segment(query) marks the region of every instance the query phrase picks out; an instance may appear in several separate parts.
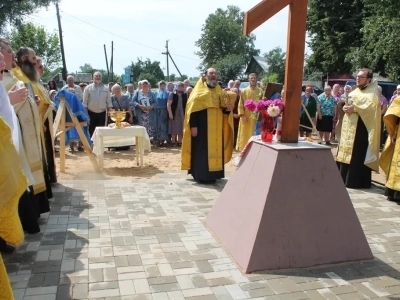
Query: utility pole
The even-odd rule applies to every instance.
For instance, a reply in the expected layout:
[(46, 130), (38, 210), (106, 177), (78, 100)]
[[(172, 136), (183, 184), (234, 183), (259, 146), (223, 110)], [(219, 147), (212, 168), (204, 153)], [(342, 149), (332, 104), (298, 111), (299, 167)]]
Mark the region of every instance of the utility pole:
[(113, 40), (111, 43), (111, 57), (110, 68), (111, 76), (111, 80), (108, 81), (113, 81), (113, 77), (114, 79), (113, 74)]
[(167, 81), (171, 80), (170, 79), (169, 74), (169, 55), (168, 44), (169, 40), (167, 40), (166, 43), (166, 52), (162, 52), (162, 54), (166, 55), (167, 71)]
[(63, 65), (62, 73), (62, 77), (64, 81), (66, 81), (67, 75), (67, 71), (65, 55), (63, 41), (62, 30), (60, 17), (58, 3), (56, 3), (56, 10), (58, 23), (59, 35), (61, 52)]
[(109, 78), (110, 74), (109, 69), (108, 61), (106, 49), (106, 45), (104, 43), (104, 50), (106, 63), (107, 71), (107, 82), (109, 82)]
[(166, 55), (167, 61), (167, 77), (169, 82), (169, 60), (170, 58), (173, 63), (180, 76), (182, 77), (182, 75), (180, 71), (174, 61), (171, 55), (170, 54), (168, 47), (168, 44), (169, 40), (167, 40), (166, 43), (166, 52), (162, 52), (162, 54)]

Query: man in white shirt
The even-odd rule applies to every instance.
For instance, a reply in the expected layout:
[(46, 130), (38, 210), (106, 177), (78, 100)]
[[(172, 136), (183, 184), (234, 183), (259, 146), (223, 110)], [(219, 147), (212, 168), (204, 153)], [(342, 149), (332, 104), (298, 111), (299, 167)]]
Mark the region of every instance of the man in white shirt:
[(74, 77), (71, 75), (70, 74), (67, 78), (67, 84), (61, 89), (67, 89), (71, 88), (75, 90), (75, 94), (82, 102), (83, 98), (83, 95), (82, 90), (80, 86), (75, 84)]
[(89, 132), (91, 136), (92, 136), (97, 126), (106, 126), (107, 116), (107, 111), (112, 108), (111, 97), (108, 87), (102, 83), (102, 76), (100, 72), (96, 71), (93, 75), (94, 82), (88, 85), (85, 89), (83, 95), (83, 105), (87, 112), (90, 119)]

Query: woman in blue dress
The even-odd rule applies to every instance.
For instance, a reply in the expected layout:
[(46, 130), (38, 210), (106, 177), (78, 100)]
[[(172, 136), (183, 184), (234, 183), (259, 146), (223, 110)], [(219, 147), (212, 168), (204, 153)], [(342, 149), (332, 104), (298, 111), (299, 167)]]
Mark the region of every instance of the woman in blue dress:
[(157, 102), (156, 95), (150, 89), (150, 83), (146, 80), (141, 81), (142, 89), (137, 91), (133, 97), (132, 106), (135, 110), (135, 114), (138, 120), (138, 125), (145, 127), (149, 136), (153, 140), (153, 144), (156, 140), (156, 129), (157, 125), (156, 112)]
[(169, 94), (167, 90), (165, 81), (160, 81), (156, 99), (157, 103), (156, 114), (157, 123), (156, 134), (156, 140), (158, 141), (158, 145), (161, 146), (168, 140), (168, 124), (169, 120), (167, 106), (167, 102)]

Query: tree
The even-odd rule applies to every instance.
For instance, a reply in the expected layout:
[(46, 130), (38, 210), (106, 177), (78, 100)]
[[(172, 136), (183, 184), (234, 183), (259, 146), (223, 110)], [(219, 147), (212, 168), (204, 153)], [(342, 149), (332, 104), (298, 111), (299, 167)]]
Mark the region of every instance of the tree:
[(132, 62), (131, 67), (135, 82), (136, 81), (146, 79), (148, 80), (153, 87), (157, 85), (157, 82), (164, 79), (165, 77), (163, 72), (160, 66), (160, 62), (156, 61), (152, 61), (148, 58), (145, 60), (140, 59), (142, 58), (137, 58), (137, 62), (136, 63)]
[(347, 57), (349, 61), (353, 63), (354, 69), (364, 67), (368, 67), (383, 76), (388, 76), (391, 80), (396, 81), (400, 80), (400, 53), (397, 46), (400, 45), (400, 37), (398, 33), (400, 32), (400, 24), (398, 21), (398, 12), (400, 9), (400, 2), (396, 0), (375, 1), (371, 0), (364, 0), (364, 13), (365, 17), (363, 23), (361, 45), (354, 47)]
[(278, 46), (268, 52), (263, 54), (263, 55), (266, 59), (268, 66), (268, 70), (266, 78), (273, 74), (277, 74), (276, 82), (284, 83), (285, 74), (286, 54), (287, 53), (283, 52), (282, 48)]
[(37, 26), (31, 22), (27, 23), (21, 24), (12, 29), (11, 34), (11, 40), (12, 48), (16, 51), (22, 46), (30, 47), (35, 51), (36, 55), (43, 58), (43, 63), (45, 70), (45, 76), (61, 65), (61, 52), (60, 48), (58, 35), (55, 33), (48, 33), (43, 26)]
[(92, 74), (97, 70), (95, 69), (90, 65), (92, 64), (85, 63), (84, 65), (79, 67), (80, 71), (80, 72), (85, 73), (90, 73)]
[(241, 12), (239, 7), (233, 6), (228, 6), (226, 10), (218, 8), (215, 13), (209, 15), (202, 28), (201, 38), (194, 43), (201, 49), (196, 53), (202, 60), (198, 70), (204, 71), (206, 68), (214, 66), (220, 61), (230, 55), (235, 55), (243, 57), (242, 61), (244, 62), (243, 68), (250, 60), (252, 56), (259, 55), (260, 50), (255, 49), (254, 41), (256, 40), (256, 36), (254, 34), (250, 34), (247, 36), (243, 36), (243, 32), (244, 12)]
[[(354, 48), (360, 47), (363, 33), (360, 29), (362, 28), (362, 20), (365, 15), (363, 0), (350, 0), (346, 1), (340, 0), (333, 0), (329, 1), (323, 0), (310, 0), (308, 8), (308, 18), (307, 27), (310, 38), (309, 46), (313, 52), (310, 57), (309, 62), (309, 67), (325, 73), (331, 73), (335, 74), (350, 73), (354, 66), (349, 59), (346, 59), (346, 55)], [(378, 2), (386, 3), (389, 1), (375, 1)], [(395, 2), (396, 0), (390, 1)]]
[(216, 62), (214, 66), (218, 70), (219, 78), (222, 82), (229, 82), (227, 81), (232, 80), (237, 79), (239, 75), (243, 73), (243, 70), (246, 63), (243, 56), (239, 55), (231, 54), (233, 55), (228, 55), (225, 57)]
[(183, 74), (177, 79), (180, 81), (185, 81), (183, 80), (188, 79), (188, 76), (184, 74)]
[(169, 75), (170, 82), (171, 81), (173, 81), (171, 82), (176, 81), (176, 74), (173, 73)]
[[(0, 6), (0, 23), (3, 25), (6, 23), (8, 23), (13, 26), (21, 24), (24, 19), (24, 17), (29, 15), (40, 9), (40, 8), (47, 7), (52, 4), (59, 3), (59, 0), (18, 0), (20, 1), (12, 0), (2, 0)], [(0, 34), (4, 33), (6, 26), (2, 26), (0, 28)]]

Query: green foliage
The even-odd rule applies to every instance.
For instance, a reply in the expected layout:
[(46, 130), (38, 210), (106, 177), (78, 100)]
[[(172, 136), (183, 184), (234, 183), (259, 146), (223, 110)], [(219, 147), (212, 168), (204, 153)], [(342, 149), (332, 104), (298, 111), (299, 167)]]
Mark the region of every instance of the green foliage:
[[(200, 57), (202, 61), (198, 69), (202, 71), (210, 67), (214, 67), (225, 58), (230, 55), (240, 56), (243, 62), (242, 69), (244, 69), (245, 65), (249, 62), (252, 56), (259, 55), (260, 50), (255, 49), (254, 41), (256, 37), (253, 33), (247, 36), (243, 36), (243, 32), (244, 12), (241, 12), (239, 7), (233, 6), (228, 6), (226, 10), (218, 8), (215, 13), (209, 15), (202, 28), (201, 38), (194, 43), (200, 49), (196, 54)], [(240, 74), (235, 74), (232, 78), (237, 78)], [(221, 70), (218, 70), (221, 74)]]
[(328, 73), (339, 74), (352, 72), (353, 64), (346, 57), (353, 47), (361, 47), (362, 31), (359, 29), (362, 28), (362, 20), (365, 15), (363, 8), (363, 3), (366, 0), (333, 0), (329, 1), (323, 0), (309, 0), (307, 29), (310, 39), (309, 46), (313, 52), (310, 57), (308, 62), (309, 68)]
[(400, 7), (400, 2), (397, 0), (384, 0), (380, 1), (364, 0), (364, 11), (366, 16), (363, 21), (362, 35), (362, 44), (358, 47), (354, 47), (347, 57), (357, 68), (366, 67), (370, 68), (384, 76), (388, 76), (392, 80), (397, 82), (400, 78), (400, 53), (398, 47), (400, 44), (400, 24), (398, 14)]
[(150, 84), (152, 88), (158, 87), (158, 83), (159, 81), (155, 75), (150, 73), (141, 73), (139, 79), (139, 80), (143, 80), (146, 79)]
[(283, 81), (279, 81), (279, 74), (275, 73), (270, 73), (270, 74), (263, 77), (261, 81), (263, 87), (267, 87), (265, 86), (269, 83), (278, 83)]
[(6, 23), (7, 23), (13, 26), (17, 25), (21, 25), (24, 19), (24, 17), (29, 15), (33, 13), (43, 7), (47, 7), (52, 4), (59, 3), (59, 0), (17, 0), (19, 1), (13, 0), (2, 0), (0, 3), (0, 24), (3, 24), (0, 27), (0, 34), (3, 34), (6, 27)]
[(268, 68), (267, 77), (271, 77), (272, 78), (276, 80), (274, 81), (270, 81), (268, 82), (284, 83), (285, 73), (286, 53), (284, 52), (280, 46), (276, 47), (270, 51), (264, 54), (264, 56), (266, 59), (268, 64)]
[(80, 72), (85, 73), (89, 73), (93, 74), (97, 69), (94, 69), (90, 64), (86, 63), (84, 65), (79, 67), (80, 71)]
[(310, 66), (309, 62), (310, 56), (306, 53), (305, 55), (304, 62), (303, 81), (321, 81), (323, 76), (323, 73), (319, 71), (314, 67)]
[(219, 75), (219, 79), (223, 82), (228, 82), (229, 80), (237, 78), (237, 76), (243, 72), (244, 66), (246, 63), (243, 56), (232, 54), (233, 55), (228, 55), (217, 62), (216, 62), (214, 66), (218, 71)]
[(134, 81), (138, 81), (141, 80), (146, 79), (150, 82), (153, 87), (157, 85), (158, 81), (163, 80), (165, 77), (163, 72), (160, 66), (160, 62), (156, 61), (151, 61), (148, 57), (146, 60), (142, 60), (142, 58), (137, 58), (137, 62), (136, 63), (132, 62), (131, 65)]
[(183, 80), (188, 79), (188, 76), (184, 74), (181, 75), (183, 76), (178, 77), (177, 80), (180, 81), (185, 81)]
[(12, 29), (10, 38), (11, 40), (12, 47), (16, 52), (20, 47), (25, 46), (34, 49), (36, 56), (43, 57), (43, 64), (45, 68), (45, 72), (44, 76), (47, 76), (58, 67), (61, 65), (61, 52), (59, 43), (59, 39), (57, 33), (48, 33), (43, 26), (36, 25), (30, 22), (18, 25)]
[(174, 74), (170, 74), (169, 79), (171, 82), (176, 81), (176, 74), (172, 73)]

